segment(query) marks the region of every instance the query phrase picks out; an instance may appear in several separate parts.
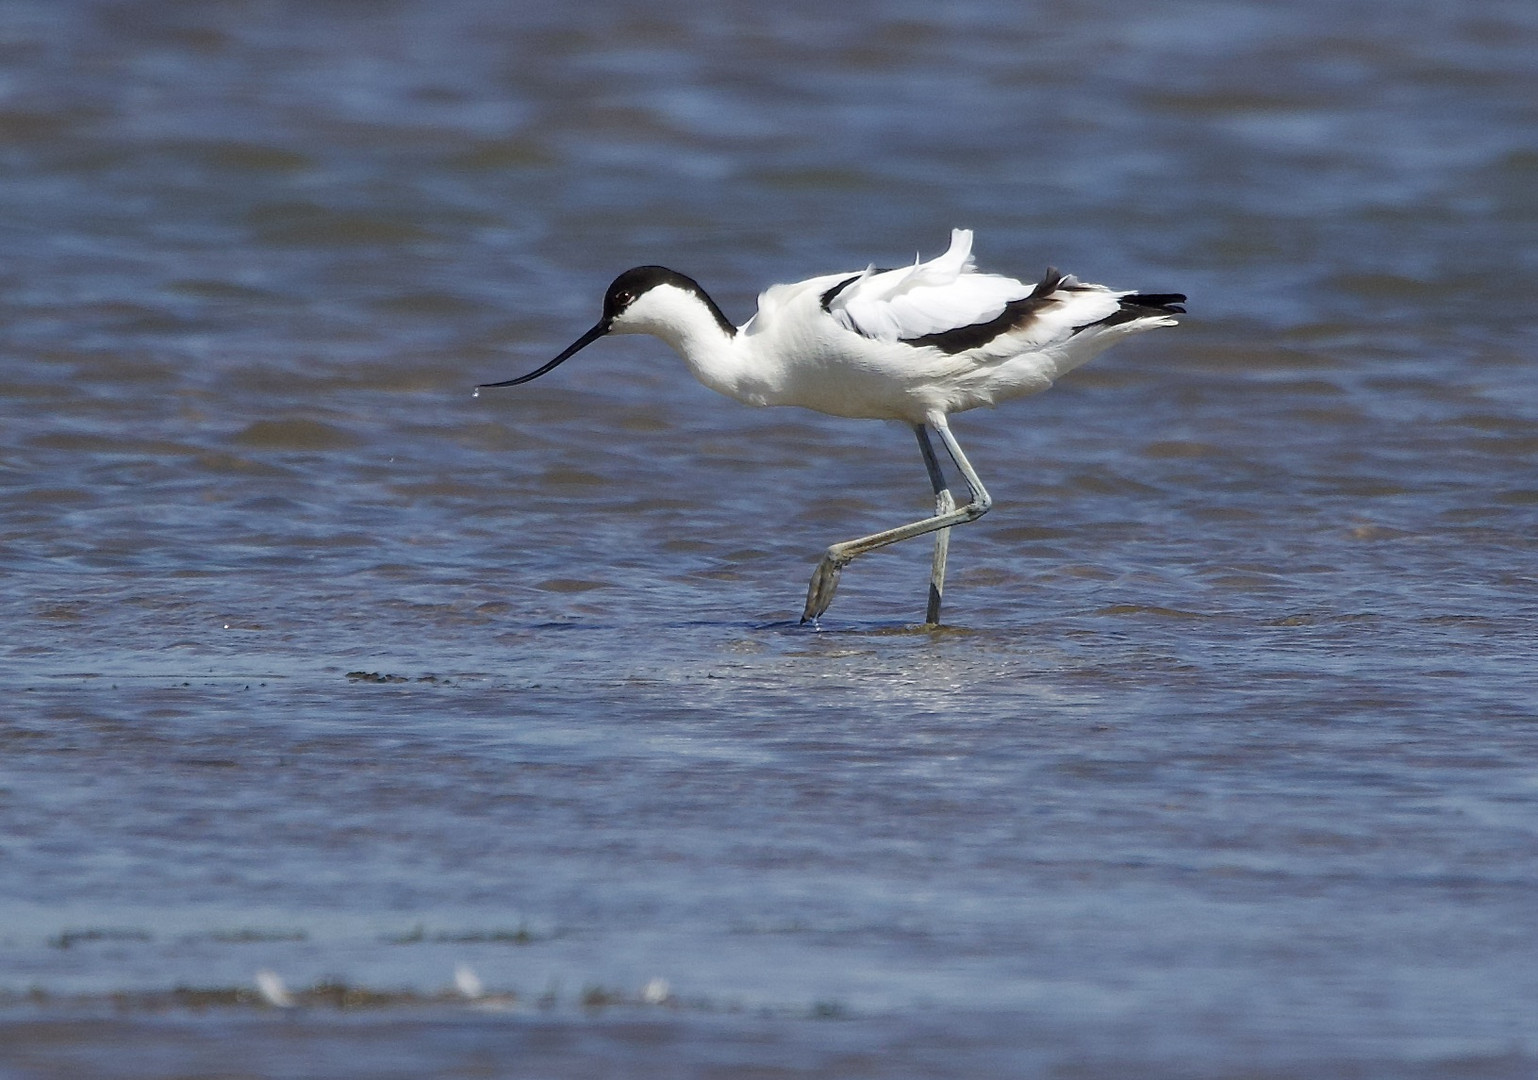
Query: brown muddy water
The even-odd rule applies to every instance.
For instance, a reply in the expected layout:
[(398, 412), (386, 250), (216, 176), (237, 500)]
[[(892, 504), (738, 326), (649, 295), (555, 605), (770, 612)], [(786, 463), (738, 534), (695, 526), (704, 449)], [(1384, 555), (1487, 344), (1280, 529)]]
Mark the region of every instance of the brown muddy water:
[[(0, 2), (0, 689), (0, 1077), (71, 1077), (1529, 1077), (1538, 1060), (1538, 6), (1514, 2), (684, 4), (26, 2)], [(539, 383), (473, 399), (471, 385), (527, 372), (590, 326), (609, 278), (630, 264), (662, 262), (700, 279), (738, 322), (766, 284), (941, 251), (952, 226), (974, 227), (982, 265), (1029, 277), (1050, 263), (1109, 285), (1190, 293), (1190, 318), (1110, 352), (1042, 397), (954, 420), (997, 506), (953, 538), (946, 626), (921, 630), (929, 549), (917, 542), (855, 563), (819, 632), (796, 625), (808, 574), (825, 544), (916, 517), (930, 500), (921, 461), (901, 427), (742, 407), (695, 384), (654, 340), (605, 340)]]

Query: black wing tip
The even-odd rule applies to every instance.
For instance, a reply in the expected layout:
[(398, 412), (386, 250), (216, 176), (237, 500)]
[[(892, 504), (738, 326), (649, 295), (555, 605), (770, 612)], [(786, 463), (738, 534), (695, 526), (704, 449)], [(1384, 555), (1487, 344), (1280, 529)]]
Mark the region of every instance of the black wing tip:
[(1070, 276), (1063, 273), (1053, 266), (1048, 266), (1042, 278), (1032, 291), (1025, 299), (1030, 300), (1043, 298), (1058, 290)]
[(1171, 314), (1186, 314), (1185, 304), (1187, 300), (1186, 294), (1174, 293), (1135, 293), (1123, 297), (1121, 301), (1123, 305), (1160, 311)]
[(1118, 310), (1105, 318), (1074, 328), (1073, 334), (1095, 327), (1111, 327), (1149, 318), (1157, 318), (1186, 313), (1185, 302), (1187, 298), (1185, 294), (1173, 293), (1132, 293), (1120, 297)]

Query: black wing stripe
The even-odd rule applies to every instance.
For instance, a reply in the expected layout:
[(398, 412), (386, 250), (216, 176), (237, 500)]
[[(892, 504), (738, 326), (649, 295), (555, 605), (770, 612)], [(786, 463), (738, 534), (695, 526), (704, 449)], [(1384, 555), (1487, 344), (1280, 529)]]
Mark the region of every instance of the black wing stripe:
[(830, 312), (833, 300), (848, 286), (861, 278), (861, 274), (855, 274), (841, 281), (823, 293), (820, 299), (822, 309), (826, 312)]
[(1187, 298), (1184, 294), (1173, 293), (1151, 294), (1130, 294), (1121, 298), (1119, 309), (1103, 319), (1072, 328), (1075, 334), (1094, 326), (1113, 326), (1143, 318), (1185, 313), (1184, 304)]
[(1001, 336), (1025, 329), (1036, 319), (1038, 313), (1061, 302), (1051, 296), (1061, 289), (1077, 291), (1086, 288), (1076, 282), (1065, 284), (1068, 277), (1050, 266), (1044, 276), (1028, 296), (1007, 303), (1003, 312), (991, 320), (912, 338), (901, 339), (903, 343), (918, 347), (927, 346), (937, 348), (950, 355), (981, 347)]

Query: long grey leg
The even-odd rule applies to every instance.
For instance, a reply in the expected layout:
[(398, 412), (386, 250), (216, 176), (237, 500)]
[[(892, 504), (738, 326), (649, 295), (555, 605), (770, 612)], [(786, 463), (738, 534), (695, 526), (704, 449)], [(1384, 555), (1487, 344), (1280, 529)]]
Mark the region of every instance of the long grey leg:
[[(926, 625), (938, 625), (940, 615), (951, 528), (943, 528), (936, 531), (926, 614)], [(936, 516), (947, 514), (955, 509), (954, 497), (950, 491), (924, 425), (917, 425), (914, 429), (936, 498), (935, 509)]]
[[(975, 520), (989, 510), (992, 501), (955, 439), (943, 414), (935, 413), (927, 416), (927, 423), (940, 437), (948, 453), (962, 474), (971, 492), (970, 502), (963, 507), (940, 512), (929, 518), (860, 538), (830, 545), (812, 576), (802, 622), (818, 619), (831, 603), (842, 568), (859, 555), (907, 539)], [(931, 472), (932, 482), (939, 469), (937, 460)], [(937, 493), (937, 507), (943, 496)], [(927, 437), (921, 441), (921, 449), (927, 442)]]

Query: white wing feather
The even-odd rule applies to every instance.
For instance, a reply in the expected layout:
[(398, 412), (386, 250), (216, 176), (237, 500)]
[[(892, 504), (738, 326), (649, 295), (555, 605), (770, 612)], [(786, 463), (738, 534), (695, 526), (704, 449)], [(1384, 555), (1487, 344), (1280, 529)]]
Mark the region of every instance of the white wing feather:
[(843, 326), (874, 340), (888, 341), (910, 339), (988, 321), (1002, 314), (1007, 303), (1028, 296), (1032, 287), (1003, 275), (976, 273), (971, 251), (972, 231), (953, 229), (950, 247), (941, 257), (906, 268), (881, 272), (867, 269), (857, 280), (842, 288), (828, 305), (828, 310)]

